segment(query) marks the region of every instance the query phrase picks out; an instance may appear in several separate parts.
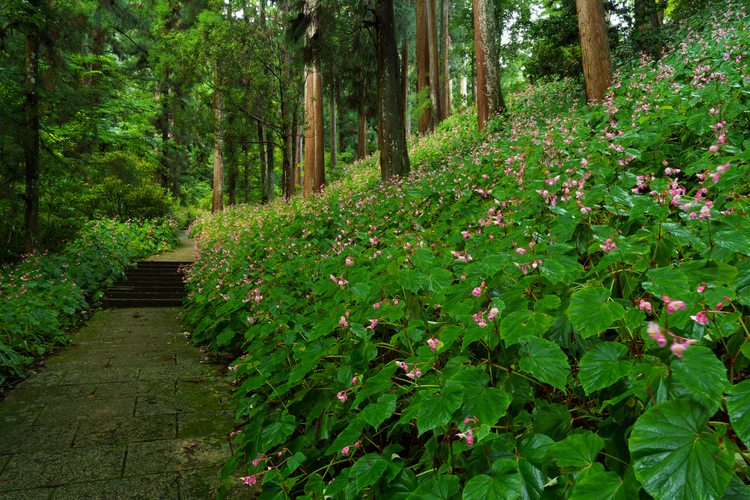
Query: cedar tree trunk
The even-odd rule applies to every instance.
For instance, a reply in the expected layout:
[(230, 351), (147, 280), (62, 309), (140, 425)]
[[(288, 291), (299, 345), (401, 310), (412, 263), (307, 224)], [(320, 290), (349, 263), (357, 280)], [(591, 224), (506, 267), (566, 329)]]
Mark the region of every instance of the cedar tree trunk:
[(378, 108), (380, 128), (378, 132), (378, 139), (380, 154), (381, 176), (384, 183), (389, 181), (394, 176), (407, 176), (410, 169), (404, 124), (399, 74), (399, 62), (398, 49), (395, 32), (395, 13), (393, 0), (377, 0), (378, 18)]
[(602, 0), (576, 0), (576, 4), (580, 39), (586, 97), (588, 102), (595, 101), (602, 101), (607, 90), (611, 83), (612, 74), (607, 30), (605, 24)]

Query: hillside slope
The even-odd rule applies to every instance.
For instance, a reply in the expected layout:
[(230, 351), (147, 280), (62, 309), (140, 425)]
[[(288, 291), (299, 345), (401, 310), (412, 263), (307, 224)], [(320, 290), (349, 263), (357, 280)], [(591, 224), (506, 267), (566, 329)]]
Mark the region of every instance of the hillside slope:
[(534, 498), (635, 498), (685, 499), (745, 498), (750, 428), (749, 338), (745, 315), (750, 305), (750, 225), (747, 215), (750, 160), (750, 85), (748, 20), (743, 9), (721, 2), (710, 11), (671, 28), (678, 43), (659, 61), (644, 60), (620, 70), (606, 102), (583, 107), (581, 89), (566, 81), (530, 87), (509, 98), (510, 112), (479, 137), (470, 111), (450, 119), (432, 136), (415, 140), (410, 153), (416, 172), (410, 177), (381, 187), (375, 157), (351, 167), (346, 176), (315, 199), (262, 207), (233, 207), (198, 221), (193, 228), (201, 253), (189, 276), (189, 318), (196, 326), (194, 340), (221, 349), (238, 346), (245, 354), (231, 365), (240, 386), (235, 396), (238, 416), (249, 421), (235, 437), (235, 456), (225, 467), (223, 478), (239, 468), (247, 483), (263, 482), (263, 498)]

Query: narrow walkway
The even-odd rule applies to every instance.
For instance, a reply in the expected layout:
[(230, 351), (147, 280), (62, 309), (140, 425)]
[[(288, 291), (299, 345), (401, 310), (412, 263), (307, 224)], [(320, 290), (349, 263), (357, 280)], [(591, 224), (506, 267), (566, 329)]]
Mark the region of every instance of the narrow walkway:
[[(99, 311), (73, 338), (73, 345), (48, 358), (43, 369), (19, 385), (0, 405), (0, 499), (175, 499), (179, 500), (216, 498), (220, 468), (232, 454), (227, 436), (236, 425), (230, 400), (232, 379), (226, 375), (226, 363), (213, 363), (190, 342), (190, 335), (180, 321), (180, 310), (175, 308), (129, 308)], [(235, 486), (228, 498), (249, 498), (257, 494), (248, 487)]]

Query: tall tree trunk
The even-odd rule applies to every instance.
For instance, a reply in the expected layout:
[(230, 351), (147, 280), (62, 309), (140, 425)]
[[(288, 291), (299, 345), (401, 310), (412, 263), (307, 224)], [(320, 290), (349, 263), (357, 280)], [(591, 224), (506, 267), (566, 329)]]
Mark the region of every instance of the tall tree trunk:
[[(340, 79), (336, 87), (336, 101), (337, 115), (340, 115), (343, 108), (342, 103), (343, 99), (342, 94), (342, 85)], [(343, 135), (340, 128), (337, 124), (337, 135), (338, 145), (337, 152), (343, 151)], [(340, 120), (344, 117), (339, 117)]]
[(260, 185), (261, 201), (266, 201), (266, 174), (267, 166), (266, 168), (265, 128), (259, 120), (257, 127), (259, 160), (260, 166)]
[[(39, 49), (39, 28), (35, 20), (26, 22), (25, 81), (26, 140), (25, 145), (25, 243), (24, 247), (25, 253), (30, 254), (36, 251), (40, 244), (39, 215), (40, 178), (40, 161), (39, 157), (40, 137), (39, 101), (37, 89), (39, 77), (38, 63)], [(31, 0), (30, 4), (35, 10), (40, 8), (40, 0)]]
[(305, 134), (305, 156), (304, 163), (305, 167), (304, 190), (304, 196), (308, 197), (315, 193), (319, 192), (325, 181), (325, 155), (323, 121), (323, 111), (322, 80), (318, 67), (319, 63), (314, 61), (307, 73), (305, 100), (305, 117), (306, 121)]
[(222, 107), (222, 97), (220, 87), (220, 77), (219, 66), (217, 62), (215, 70), (214, 104), (215, 126), (214, 134), (213, 171), (213, 183), (212, 212), (223, 211), (223, 146), (222, 123), (223, 118)]
[(247, 204), (249, 201), (249, 182), (248, 175), (249, 163), (247, 143), (243, 140), (242, 147), (243, 168), (244, 186), (243, 184), (244, 192), (244, 202)]
[(332, 64), (330, 78), (329, 107), (330, 129), (330, 172), (333, 173), (337, 166), (337, 150), (338, 142), (337, 121), (335, 99), (335, 90), (336, 86), (335, 69)]
[(358, 110), (358, 159), (363, 159), (366, 155), (366, 108), (366, 88), (364, 78), (364, 71), (360, 70), (360, 80)]
[(275, 144), (273, 136), (273, 132), (266, 128), (266, 168), (267, 166), (266, 175), (266, 184), (265, 188), (266, 192), (266, 200), (270, 203), (274, 200), (275, 194), (275, 158), (274, 156)]
[(427, 0), (428, 4), (428, 18), (429, 72), (430, 97), (431, 115), (431, 130), (435, 129), (441, 120), (443, 112), (440, 91), (440, 83), (439, 79), (440, 71), (438, 31), (437, 0)]
[(367, 155), (366, 148), (366, 117), (365, 113), (366, 111), (366, 107), (364, 101), (360, 101), (358, 108), (358, 159), (362, 159)]
[(433, 123), (435, 118), (432, 113), (433, 104), (425, 101), (431, 98), (430, 77), (431, 71), (430, 64), (431, 60), (430, 55), (429, 36), (430, 32), (429, 27), (429, 0), (416, 0), (416, 51), (417, 73), (417, 94), (418, 98), (417, 107), (424, 110), (418, 119), (418, 128), (420, 134), (424, 134), (433, 129)]
[(404, 118), (405, 130), (408, 137), (409, 134), (409, 121), (410, 123), (408, 112), (408, 76), (409, 72), (408, 59), (408, 39), (404, 37), (402, 48), (401, 58), (402, 68), (401, 74), (402, 88), (402, 95), (401, 95)]
[(475, 53), (470, 55), (470, 72), (469, 76), (470, 86), (470, 101), (471, 105), (476, 105), (477, 100), (476, 93), (476, 59)]
[(499, 63), (496, 40), (497, 32), (492, 0), (473, 0), (475, 36), (476, 70), (477, 100), (478, 126), (481, 132), (490, 117), (494, 114), (501, 112), (504, 106), (501, 93)]
[(449, 27), (450, 5), (449, 0), (441, 0), (441, 71), (441, 80), (440, 84), (441, 96), (441, 120), (447, 119), (451, 114), (451, 94), (450, 77), (449, 60), (450, 44)]
[[(235, 142), (233, 137), (230, 133), (226, 140), (226, 150), (228, 150), (229, 161), (225, 162), (227, 167), (227, 180), (228, 202), (230, 206), (236, 204), (236, 192), (237, 170), (237, 164), (235, 152)], [(229, 127), (231, 131), (232, 125), (230, 121)]]
[(394, 176), (406, 176), (410, 172), (410, 168), (405, 131), (399, 73), (398, 47), (395, 32), (395, 13), (393, 0), (378, 0), (377, 6), (378, 14), (378, 110), (380, 127), (378, 131), (378, 139), (380, 154), (381, 177), (383, 182), (387, 182)]
[(604, 18), (604, 12), (602, 0), (576, 0), (576, 4), (578, 20), (586, 97), (588, 102), (595, 101), (602, 101), (606, 92), (610, 85), (612, 76), (608, 36)]
[[(306, 75), (305, 106), (305, 175), (304, 196), (309, 197), (314, 193), (318, 193), (325, 182), (325, 138), (324, 134), (322, 80), (320, 72), (320, 61), (315, 53)], [(319, 31), (317, 8), (318, 0), (305, 0), (304, 14), (311, 21), (307, 29), (306, 38), (312, 39), (319, 35)]]
[[(304, 151), (304, 127), (301, 123), (298, 125), (297, 148), (296, 171), (296, 185), (302, 187), (303, 184), (302, 171)], [(300, 121), (304, 121), (304, 117), (300, 117)]]

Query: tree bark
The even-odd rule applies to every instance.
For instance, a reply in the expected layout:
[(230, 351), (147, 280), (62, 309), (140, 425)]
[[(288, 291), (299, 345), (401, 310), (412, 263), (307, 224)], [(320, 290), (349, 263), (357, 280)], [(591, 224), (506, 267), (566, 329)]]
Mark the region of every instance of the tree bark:
[[(25, 56), (25, 102), (26, 124), (25, 159), (25, 242), (24, 250), (26, 254), (31, 254), (39, 248), (40, 242), (39, 217), (40, 168), (39, 150), (40, 146), (40, 133), (39, 100), (37, 89), (39, 77), (38, 59), (39, 53), (39, 27), (34, 20), (27, 22)], [(39, 0), (31, 0), (30, 4), (36, 11), (40, 6)]]
[[(236, 158), (234, 154), (234, 140), (231, 134), (229, 134), (226, 140), (226, 148), (229, 152), (229, 161), (226, 162), (227, 170), (227, 180), (228, 202), (230, 206), (236, 204), (236, 189), (237, 171)], [(231, 131), (231, 123), (230, 122), (229, 127)]]
[(305, 150), (304, 169), (305, 173), (303, 191), (306, 198), (314, 193), (318, 193), (325, 182), (325, 161), (324, 132), (322, 124), (323, 114), (322, 79), (318, 68), (319, 63), (315, 60), (308, 71), (306, 82), (305, 103), (305, 118), (306, 122), (305, 133)]
[(257, 125), (258, 145), (260, 172), (260, 181), (261, 201), (265, 201), (266, 197), (266, 172), (267, 168), (266, 165), (265, 128), (261, 122), (259, 121)]
[(450, 4), (449, 0), (441, 0), (441, 50), (442, 54), (441, 65), (441, 80), (440, 84), (441, 96), (441, 120), (447, 119), (451, 114), (451, 91), (450, 80), (449, 57), (450, 46), (449, 25)]
[(215, 70), (214, 104), (215, 126), (214, 134), (213, 171), (213, 183), (212, 212), (223, 211), (223, 145), (222, 122), (223, 117), (222, 108), (222, 97), (220, 87), (220, 77), (218, 64), (217, 62)]
[(432, 127), (431, 105), (425, 103), (425, 99), (429, 99), (429, 91), (430, 81), (429, 77), (430, 71), (428, 15), (428, 0), (416, 0), (416, 51), (417, 73), (417, 92), (418, 100), (417, 105), (420, 109), (424, 107), (424, 110), (418, 119), (418, 129), (420, 134), (426, 134)]
[(434, 130), (442, 119), (442, 105), (439, 86), (440, 86), (439, 76), (440, 72), (439, 55), (438, 30), (437, 0), (427, 0), (429, 8), (428, 19), (428, 24), (429, 34), (428, 38), (429, 48), (429, 73), (431, 120), (431, 130)]
[(332, 174), (337, 166), (337, 153), (338, 139), (336, 110), (335, 97), (335, 90), (336, 86), (335, 71), (332, 65), (331, 72), (329, 90), (329, 107), (330, 129), (330, 170)]
[(607, 30), (604, 19), (604, 12), (602, 0), (576, 0), (576, 4), (580, 39), (586, 97), (588, 102), (597, 101), (602, 101), (607, 90), (611, 84), (612, 74)]
[(360, 73), (360, 90), (358, 106), (358, 159), (363, 159), (366, 155), (366, 101), (365, 103), (366, 95), (366, 90), (363, 70)]
[(504, 106), (501, 93), (500, 82), (499, 60), (497, 56), (497, 31), (492, 0), (473, 0), (475, 36), (477, 103), (478, 125), (480, 131), (484, 128), (489, 118), (494, 114), (500, 113)]
[(408, 76), (409, 72), (408, 59), (408, 39), (404, 37), (402, 48), (401, 62), (402, 64), (401, 78), (402, 84), (402, 94), (401, 96), (404, 116), (403, 120), (404, 120), (406, 134), (409, 135), (409, 122), (410, 122), (408, 114)]
[(266, 128), (266, 165), (267, 169), (265, 178), (266, 178), (265, 192), (267, 201), (270, 203), (274, 200), (275, 194), (275, 160), (274, 155), (275, 145), (272, 131)]
[(384, 183), (388, 182), (394, 176), (407, 176), (410, 170), (404, 123), (404, 114), (402, 103), (399, 74), (399, 62), (398, 49), (395, 32), (395, 13), (393, 0), (378, 0), (377, 6), (378, 14), (378, 107), (380, 128), (378, 132), (378, 139), (380, 154), (381, 178)]

